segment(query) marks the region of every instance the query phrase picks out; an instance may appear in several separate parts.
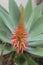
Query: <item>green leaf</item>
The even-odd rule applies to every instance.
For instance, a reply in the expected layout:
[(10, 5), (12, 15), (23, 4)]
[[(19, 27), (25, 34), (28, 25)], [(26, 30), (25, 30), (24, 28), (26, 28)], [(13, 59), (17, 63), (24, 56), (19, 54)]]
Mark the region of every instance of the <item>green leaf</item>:
[(27, 61), (26, 60), (23, 64), (23, 65), (27, 65)]
[(27, 64), (28, 65), (38, 65), (34, 60), (30, 58), (28, 54), (26, 54), (28, 53), (24, 54)]
[(25, 25), (28, 33), (30, 30), (31, 26), (33, 22), (34, 17), (34, 13), (33, 11), (30, 17), (28, 23), (27, 21), (27, 25), (25, 22)]
[(24, 19), (26, 22), (28, 21), (32, 12), (32, 0), (28, 0), (28, 2), (25, 8)]
[(14, 20), (16, 24), (19, 22), (20, 16), (20, 10), (17, 5), (15, 1), (13, 0), (9, 0), (9, 12), (10, 14)]
[(32, 41), (28, 43), (29, 45), (29, 47), (43, 47), (43, 41)]
[(35, 48), (31, 48), (30, 46), (30, 48), (28, 47), (26, 51), (27, 51), (27, 52), (39, 57), (43, 57), (43, 48), (39, 47)]
[[(31, 26), (30, 29), (29, 34), (31, 32), (33, 25), (42, 15), (43, 3), (40, 4), (36, 7), (35, 7), (33, 11), (34, 13), (34, 18)], [(31, 22), (31, 21), (30, 20), (30, 22)], [(28, 24), (28, 23), (27, 22), (27, 24)]]
[(40, 19), (41, 14), (42, 15), (43, 3), (42, 3), (38, 5), (34, 8), (34, 15), (35, 13), (34, 21), (36, 21), (39, 17)]
[(23, 55), (24, 54), (20, 54), (20, 52), (15, 60), (16, 64), (19, 65), (24, 65), (25, 59)]
[[(3, 55), (5, 55), (11, 52), (12, 50), (11, 45), (6, 45), (4, 48)], [(3, 44), (0, 43), (0, 56), (2, 51), (3, 48)]]
[(32, 31), (29, 35), (29, 39), (28, 37), (29, 42), (32, 42), (28, 44), (30, 44), (30, 46), (37, 47), (35, 46), (39, 47), (43, 47), (43, 16), (40, 17), (42, 18), (37, 19), (39, 20), (35, 22), (33, 26)]
[(4, 23), (1, 17), (0, 18), (0, 39), (5, 42), (11, 43), (11, 42), (10, 38), (12, 33), (11, 32), (9, 29)]
[(6, 12), (4, 8), (0, 6), (0, 16), (3, 20), (4, 24), (8, 27), (11, 32), (13, 32), (16, 25), (15, 24), (15, 20), (14, 22), (10, 15)]
[(33, 25), (42, 15), (42, 13), (43, 3), (41, 3), (41, 4), (34, 8), (34, 9), (26, 25), (26, 27), (29, 33), (31, 33)]
[(43, 34), (38, 34), (40, 35), (35, 35), (34, 37), (34, 35), (29, 37), (28, 40), (31, 41), (42, 41), (43, 39)]
[(31, 32), (29, 33), (30, 37), (34, 37), (35, 35), (35, 37), (43, 33), (43, 14), (40, 18), (35, 21), (31, 29)]
[(19, 65), (38, 65), (36, 62), (31, 59), (27, 53), (23, 53), (25, 54), (19, 54), (16, 59), (16, 64)]

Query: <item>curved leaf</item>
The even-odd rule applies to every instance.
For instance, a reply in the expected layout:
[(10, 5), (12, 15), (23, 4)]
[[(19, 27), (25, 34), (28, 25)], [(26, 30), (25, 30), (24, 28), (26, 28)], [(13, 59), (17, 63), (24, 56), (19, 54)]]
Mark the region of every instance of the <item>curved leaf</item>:
[(16, 25), (15, 26), (15, 21), (13, 21), (13, 20), (9, 14), (4, 10), (6, 9), (3, 9), (0, 5), (0, 16), (3, 20), (4, 24), (8, 27), (11, 32), (15, 31), (14, 30), (14, 28)]
[(33, 11), (34, 13), (34, 18), (31, 26), (30, 29), (29, 33), (31, 33), (31, 32), (33, 25), (42, 15), (43, 3), (40, 4), (36, 7), (35, 7)]
[(29, 45), (29, 47), (43, 47), (43, 41), (32, 41), (28, 43)]
[(19, 65), (24, 65), (25, 59), (22, 53), (21, 55), (19, 52), (19, 54), (15, 60), (16, 64)]
[(26, 52), (27, 50), (27, 52), (32, 54), (36, 56), (43, 57), (43, 48), (39, 47), (35, 48), (33, 48), (29, 47), (31, 48), (27, 48)]
[(0, 39), (4, 41), (5, 42), (11, 43), (10, 37), (12, 33), (11, 32), (9, 29), (4, 23), (1, 17), (0, 18)]
[(25, 58), (27, 62), (27, 65), (38, 65), (33, 59), (28, 56), (28, 54), (24, 54)]
[(26, 22), (28, 21), (32, 12), (32, 0), (28, 0), (28, 2), (25, 8), (24, 19)]
[(35, 21), (33, 25), (29, 34), (31, 34), (29, 35), (34, 37), (35, 36), (41, 35), (39, 34), (43, 33), (43, 14), (40, 18)]
[(30, 30), (31, 26), (33, 22), (34, 17), (34, 13), (33, 11), (30, 17), (28, 23), (27, 21), (27, 25), (25, 22), (25, 25), (28, 33)]
[(16, 60), (16, 64), (19, 65), (38, 65), (36, 62), (31, 59), (27, 53), (23, 54), (19, 54), (19, 55)]
[[(11, 52), (11, 50), (12, 50), (10, 45), (8, 45), (4, 47), (3, 55), (5, 55)], [(1, 43), (0, 46), (0, 56), (3, 48), (3, 45)]]
[(43, 3), (41, 3), (34, 8), (34, 12), (35, 16), (34, 17), (34, 21), (36, 21), (39, 17), (40, 19), (40, 17), (42, 14), (43, 7)]
[(28, 20), (26, 26), (29, 33), (31, 33), (31, 32), (33, 25), (42, 15), (43, 3), (40, 4), (36, 7), (34, 9), (32, 13), (30, 18)]
[(29, 37), (28, 40), (31, 41), (42, 41), (43, 39), (43, 34), (38, 34), (40, 35), (35, 35), (34, 37), (34, 35)]
[(18, 21), (19, 23), (20, 15), (20, 11), (15, 1), (13, 0), (9, 0), (9, 12), (12, 17), (17, 25)]

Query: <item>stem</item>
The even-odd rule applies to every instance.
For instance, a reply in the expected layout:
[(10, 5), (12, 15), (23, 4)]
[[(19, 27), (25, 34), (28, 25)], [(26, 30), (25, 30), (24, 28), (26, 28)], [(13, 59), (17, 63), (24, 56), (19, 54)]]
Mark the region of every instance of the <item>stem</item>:
[(3, 54), (6, 43), (5, 43), (1, 46), (3, 46), (0, 58), (1, 65), (2, 65)]
[(22, 5), (21, 15), (20, 19), (20, 23), (18, 24), (23, 24), (24, 22), (24, 7)]
[(3, 56), (3, 54), (6, 43), (4, 45), (3, 43), (2, 53), (1, 51), (1, 56)]

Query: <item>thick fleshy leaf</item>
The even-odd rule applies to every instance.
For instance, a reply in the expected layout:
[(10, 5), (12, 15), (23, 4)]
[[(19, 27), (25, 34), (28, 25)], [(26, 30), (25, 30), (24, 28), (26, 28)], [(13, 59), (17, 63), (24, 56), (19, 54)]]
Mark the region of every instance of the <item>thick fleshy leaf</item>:
[(32, 12), (31, 16), (28, 20), (27, 24), (26, 25), (27, 28), (29, 33), (31, 33), (32, 27), (33, 25), (37, 20), (38, 19), (42, 16), (42, 12), (43, 4), (42, 2), (41, 4), (34, 8), (33, 12)]
[(27, 21), (27, 25), (25, 22), (25, 25), (28, 33), (33, 22), (34, 17), (34, 13), (33, 11), (30, 17), (28, 23)]
[(31, 32), (29, 33), (31, 38), (33, 36), (34, 37), (35, 36), (36, 37), (43, 33), (43, 14), (40, 18), (35, 21), (31, 29)]
[(43, 48), (39, 47), (35, 48), (31, 48), (30, 46), (30, 48), (28, 47), (26, 51), (29, 53), (30, 53), (36, 56), (43, 57)]
[[(6, 45), (4, 48), (3, 53), (3, 55), (5, 55), (11, 52), (11, 50), (12, 50), (10, 45)], [(4, 44), (1, 44), (0, 42), (0, 55), (1, 55), (3, 47)]]
[(1, 17), (0, 18), (0, 39), (4, 41), (2, 42), (6, 42), (11, 43), (10, 37), (12, 33), (11, 32), (9, 29), (4, 23)]
[(36, 21), (39, 17), (40, 19), (40, 17), (42, 14), (43, 7), (43, 3), (42, 3), (38, 5), (34, 8), (34, 15), (35, 13), (34, 21)]
[(4, 10), (6, 9), (2, 9), (4, 8), (0, 6), (0, 16), (3, 20), (4, 23), (10, 30), (12, 33), (14, 30), (15, 25), (16, 27), (15, 22), (14, 20), (13, 22), (13, 20), (9, 14)]
[(29, 45), (29, 47), (43, 47), (43, 41), (32, 41), (28, 43)]
[[(31, 33), (32, 28), (34, 23), (37, 21), (38, 21), (38, 20), (42, 15), (43, 3), (40, 4), (33, 10), (34, 14), (34, 18), (31, 26), (30, 29), (29, 33)], [(30, 20), (30, 22), (31, 22), (31, 21)]]
[(14, 20), (16, 24), (19, 22), (20, 16), (20, 10), (17, 5), (15, 1), (13, 0), (9, 0), (9, 12), (10, 14)]
[(24, 18), (24, 22), (25, 20), (27, 22), (29, 19), (32, 12), (32, 0), (28, 0), (28, 2), (25, 8)]
[(38, 46), (36, 47), (43, 47), (43, 17), (42, 15), (40, 19), (37, 19), (40, 21), (37, 21), (34, 25), (31, 33), (30, 34), (28, 39), (31, 43), (28, 44), (33, 47), (34, 47)]
[(35, 35), (34, 37), (34, 35), (29, 37), (28, 40), (31, 41), (42, 41), (43, 39), (43, 34), (38, 34), (40, 35)]

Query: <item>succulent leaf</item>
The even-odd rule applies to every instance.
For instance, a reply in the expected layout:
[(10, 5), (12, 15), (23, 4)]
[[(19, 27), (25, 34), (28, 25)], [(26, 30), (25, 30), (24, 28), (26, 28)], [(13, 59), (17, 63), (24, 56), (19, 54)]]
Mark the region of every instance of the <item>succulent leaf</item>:
[(9, 0), (9, 12), (12, 17), (12, 18), (15, 22), (17, 24), (19, 22), (20, 18), (20, 10), (15, 1), (13, 0)]
[[(24, 21), (27, 31), (29, 35), (29, 38), (28, 36), (29, 44), (28, 42), (29, 46), (26, 51), (34, 55), (38, 56), (43, 57), (43, 47), (42, 49), (43, 45), (43, 17), (42, 13), (43, 3), (42, 3), (35, 8), (34, 9), (33, 11), (32, 4), (32, 0), (29, 0), (26, 7), (25, 8), (24, 17)], [(7, 12), (1, 5), (0, 8), (0, 39), (4, 41), (2, 42), (11, 43), (10, 37), (13, 32), (15, 29), (15, 28), (19, 23), (20, 18), (20, 14), (21, 12), (19, 8), (14, 0), (9, 0), (9, 12)], [(5, 50), (4, 54), (6, 54), (10, 52), (11, 50), (11, 49), (9, 46), (10, 50), (9, 51), (7, 46), (7, 50), (5, 47)], [(0, 51), (2, 49), (2, 45), (0, 43)]]
[(29, 19), (28, 20), (27, 24), (26, 25), (27, 29), (28, 27), (28, 32), (31, 33), (31, 29), (33, 25), (42, 15), (43, 3), (40, 4), (36, 7), (34, 9)]
[(13, 32), (15, 28), (16, 27), (15, 22), (10, 15), (11, 14), (9, 14), (4, 10), (6, 9), (3, 9), (0, 5), (0, 15), (3, 20), (3, 21), (8, 28), (9, 28), (11, 32)]
[(33, 41), (29, 42), (29, 47), (43, 47), (43, 40), (39, 41)]
[(24, 20), (27, 24), (27, 22), (29, 19), (33, 10), (32, 5), (32, 1), (30, 0), (28, 0), (28, 2), (25, 8), (24, 16)]
[(12, 43), (11, 42), (10, 37), (12, 33), (11, 32), (9, 29), (4, 23), (1, 17), (0, 18), (0, 39), (4, 42)]
[[(3, 54), (4, 55), (5, 55), (11, 52), (11, 45), (7, 45), (4, 47)], [(4, 44), (0, 43), (0, 56), (2, 51), (3, 48), (3, 45)]]
[(39, 57), (43, 57), (43, 48), (41, 47), (33, 48), (29, 47), (31, 48), (27, 48), (27, 52), (28, 52), (34, 55)]
[(35, 37), (41, 34), (43, 34), (43, 15), (35, 21), (31, 28), (31, 31), (29, 33), (31, 38), (33, 36), (34, 37), (35, 35)]

